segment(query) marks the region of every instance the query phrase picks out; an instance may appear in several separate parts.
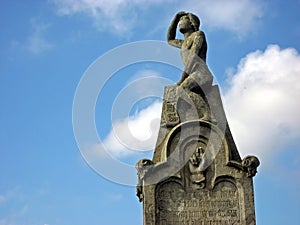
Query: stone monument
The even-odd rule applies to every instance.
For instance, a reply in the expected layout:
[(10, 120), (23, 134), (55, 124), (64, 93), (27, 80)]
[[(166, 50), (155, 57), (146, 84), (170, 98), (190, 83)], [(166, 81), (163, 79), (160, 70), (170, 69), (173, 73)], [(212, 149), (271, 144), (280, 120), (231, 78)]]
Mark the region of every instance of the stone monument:
[[(136, 165), (138, 173), (137, 196), (143, 204), (143, 225), (255, 225), (254, 195), (252, 177), (255, 176), (259, 161), (255, 156), (247, 156), (242, 160), (235, 145), (223, 108), (218, 86), (213, 84), (213, 77), (206, 64), (207, 45), (205, 35), (200, 29), (200, 19), (192, 13), (178, 12), (172, 22), (167, 34), (168, 43), (181, 49), (181, 55), (184, 66), (184, 71), (180, 80), (175, 86), (165, 86), (159, 135), (152, 160), (142, 158)], [(184, 36), (184, 40), (176, 39), (176, 33), (177, 25)]]

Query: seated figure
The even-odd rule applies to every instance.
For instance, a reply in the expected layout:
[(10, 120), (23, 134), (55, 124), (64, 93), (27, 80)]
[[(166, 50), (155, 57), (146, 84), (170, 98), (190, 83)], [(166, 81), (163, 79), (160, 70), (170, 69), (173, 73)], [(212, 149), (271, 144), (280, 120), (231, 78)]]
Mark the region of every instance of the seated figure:
[[(204, 32), (199, 29), (200, 25), (200, 21), (198, 17), (192, 13), (180, 12), (175, 15), (175, 16), (169, 28), (167, 36), (168, 43), (173, 46), (181, 49), (181, 56), (184, 66), (184, 71), (180, 80), (177, 84), (182, 86), (183, 88), (187, 88), (191, 90), (197, 87), (205, 88), (212, 85), (213, 77), (210, 72), (206, 64), (207, 43)], [(179, 23), (179, 31), (184, 35), (184, 40), (176, 39), (176, 30)], [(190, 79), (186, 79), (190, 77)]]

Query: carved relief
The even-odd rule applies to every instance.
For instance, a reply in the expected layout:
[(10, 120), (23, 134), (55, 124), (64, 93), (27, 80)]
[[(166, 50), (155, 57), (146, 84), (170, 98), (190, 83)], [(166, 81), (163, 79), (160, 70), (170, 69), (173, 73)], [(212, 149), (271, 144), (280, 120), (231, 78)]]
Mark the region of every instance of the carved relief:
[(165, 108), (164, 113), (165, 121), (167, 126), (174, 126), (178, 124), (179, 124), (179, 117), (176, 110), (176, 106), (175, 103), (172, 103), (168, 101), (166, 101), (165, 104)]
[(205, 179), (206, 181), (205, 175), (205, 171), (202, 166), (204, 162), (204, 152), (205, 152), (204, 148), (200, 146), (196, 146), (196, 148), (193, 154), (190, 158), (188, 164), (190, 174), (189, 178), (190, 178), (192, 184), (198, 188), (204, 188), (205, 186)]
[(180, 120), (177, 110), (177, 98), (176, 100), (177, 92), (177, 87), (172, 86), (168, 86), (165, 90), (164, 100), (163, 109), (163, 119), (167, 127), (168, 126), (175, 126), (175, 125), (179, 124)]
[(242, 165), (244, 169), (247, 173), (247, 176), (251, 178), (251, 177), (255, 176), (257, 172), (257, 168), (260, 164), (260, 163), (257, 157), (253, 156), (247, 156), (243, 159), (242, 164)]
[(143, 179), (146, 173), (150, 167), (154, 163), (151, 160), (147, 159), (141, 159), (136, 163), (136, 167), (138, 176), (138, 183), (136, 187), (136, 194), (139, 199), (140, 202), (142, 202), (144, 197), (143, 194)]

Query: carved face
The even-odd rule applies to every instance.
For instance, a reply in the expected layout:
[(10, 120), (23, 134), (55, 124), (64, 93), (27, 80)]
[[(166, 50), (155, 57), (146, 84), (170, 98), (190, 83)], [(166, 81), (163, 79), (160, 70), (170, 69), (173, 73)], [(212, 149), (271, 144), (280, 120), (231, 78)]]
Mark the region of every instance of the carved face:
[(189, 17), (185, 15), (186, 16), (182, 16), (180, 19), (179, 24), (180, 32), (184, 33), (190, 30), (194, 30), (191, 22)]

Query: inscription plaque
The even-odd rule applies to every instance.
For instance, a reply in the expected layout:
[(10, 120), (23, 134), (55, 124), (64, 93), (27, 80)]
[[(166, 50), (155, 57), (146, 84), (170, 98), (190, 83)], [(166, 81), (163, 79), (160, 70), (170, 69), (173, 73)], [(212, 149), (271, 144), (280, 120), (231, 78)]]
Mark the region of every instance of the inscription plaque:
[(217, 184), (212, 191), (195, 190), (187, 191), (185, 192), (179, 182), (169, 181), (160, 186), (157, 192), (157, 210), (158, 208), (156, 223), (158, 225), (173, 225), (177, 224), (196, 225), (205, 225), (209, 224), (214, 225), (237, 225), (241, 224), (240, 213), (239, 199), (236, 186), (232, 182), (226, 181), (222, 181)]

